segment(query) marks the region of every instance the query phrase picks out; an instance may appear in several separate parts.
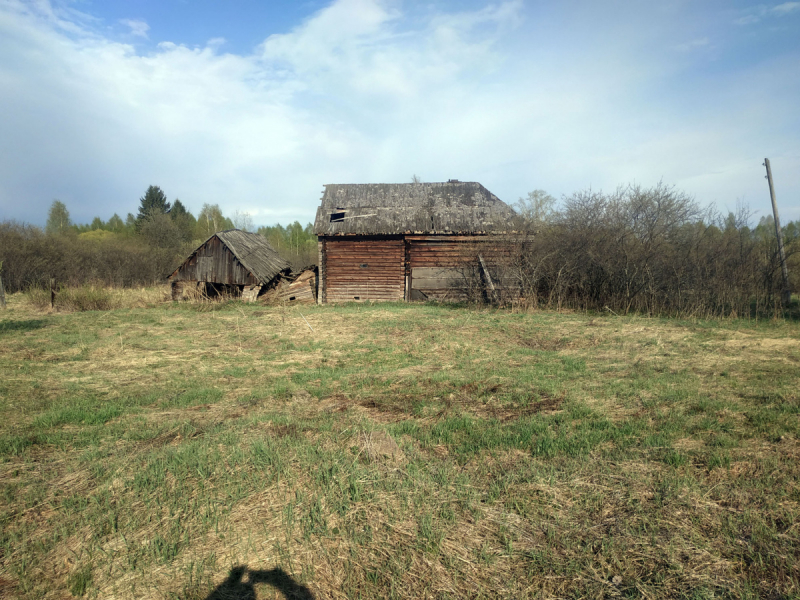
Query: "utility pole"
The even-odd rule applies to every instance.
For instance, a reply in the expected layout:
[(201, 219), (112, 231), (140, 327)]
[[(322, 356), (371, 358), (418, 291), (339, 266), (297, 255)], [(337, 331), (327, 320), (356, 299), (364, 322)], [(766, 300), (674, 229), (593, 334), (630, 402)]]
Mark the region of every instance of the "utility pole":
[(789, 283), (788, 272), (782, 234), (773, 181), (769, 159), (765, 157), (764, 165), (766, 169), (770, 192), (775, 226), (782, 272), (783, 282), (783, 287), (782, 300), (784, 307), (788, 306), (791, 300), (791, 293)]

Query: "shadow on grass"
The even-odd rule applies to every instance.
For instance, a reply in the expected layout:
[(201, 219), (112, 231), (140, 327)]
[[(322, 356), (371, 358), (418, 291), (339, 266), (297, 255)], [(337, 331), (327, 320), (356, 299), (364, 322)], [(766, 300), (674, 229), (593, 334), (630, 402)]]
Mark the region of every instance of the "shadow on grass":
[(22, 332), (40, 329), (46, 326), (48, 322), (43, 319), (32, 319), (28, 320), (13, 321), (11, 320), (5, 321), (0, 321), (0, 334), (12, 332)]
[(278, 568), (267, 570), (251, 570), (244, 566), (240, 565), (232, 568), (226, 580), (217, 587), (205, 600), (257, 600), (254, 585), (260, 583), (266, 583), (282, 593), (287, 600), (314, 600), (314, 596), (308, 588), (298, 583), (282, 569)]

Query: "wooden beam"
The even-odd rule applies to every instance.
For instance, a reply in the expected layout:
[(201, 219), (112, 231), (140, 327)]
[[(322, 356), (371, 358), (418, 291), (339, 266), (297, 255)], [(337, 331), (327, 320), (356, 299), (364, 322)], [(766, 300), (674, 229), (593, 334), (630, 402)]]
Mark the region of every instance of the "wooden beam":
[(483, 258), (480, 254), (478, 256), (481, 267), (486, 278), (486, 280), (492, 293), (492, 296), (495, 301), (497, 301), (497, 293), (490, 274)]
[(774, 219), (783, 279), (783, 287), (782, 298), (784, 306), (788, 306), (791, 300), (791, 295), (788, 272), (781, 228), (770, 164), (769, 159), (765, 157), (764, 165), (766, 169), (772, 204)]

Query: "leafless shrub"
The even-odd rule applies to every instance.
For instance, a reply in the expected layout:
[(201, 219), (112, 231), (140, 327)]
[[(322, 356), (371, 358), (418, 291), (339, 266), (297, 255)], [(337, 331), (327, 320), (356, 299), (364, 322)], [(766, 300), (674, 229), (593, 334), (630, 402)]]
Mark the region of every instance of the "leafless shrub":
[(752, 228), (746, 207), (724, 217), (710, 209), (702, 209), (692, 197), (660, 183), (651, 189), (636, 185), (620, 188), (612, 194), (590, 191), (579, 192), (564, 200), (563, 207), (546, 222), (540, 221), (530, 227), (528, 235), (517, 238), (509, 269), (518, 280), (518, 303), (530, 307), (570, 308), (612, 311), (616, 313), (636, 312), (654, 315), (747, 316), (773, 310), (778, 299), (779, 266), (773, 240), (764, 226)]

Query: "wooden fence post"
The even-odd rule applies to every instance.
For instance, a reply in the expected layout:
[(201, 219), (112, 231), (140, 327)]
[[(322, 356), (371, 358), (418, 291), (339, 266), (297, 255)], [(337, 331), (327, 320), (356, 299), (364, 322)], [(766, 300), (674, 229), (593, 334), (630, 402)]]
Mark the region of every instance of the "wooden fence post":
[(0, 263), (0, 308), (6, 309), (6, 301), (4, 288), (2, 278), (2, 263)]
[(51, 277), (50, 280), (50, 286), (51, 304), (51, 308), (54, 308), (55, 304), (55, 293), (56, 295), (55, 286), (55, 278)]

